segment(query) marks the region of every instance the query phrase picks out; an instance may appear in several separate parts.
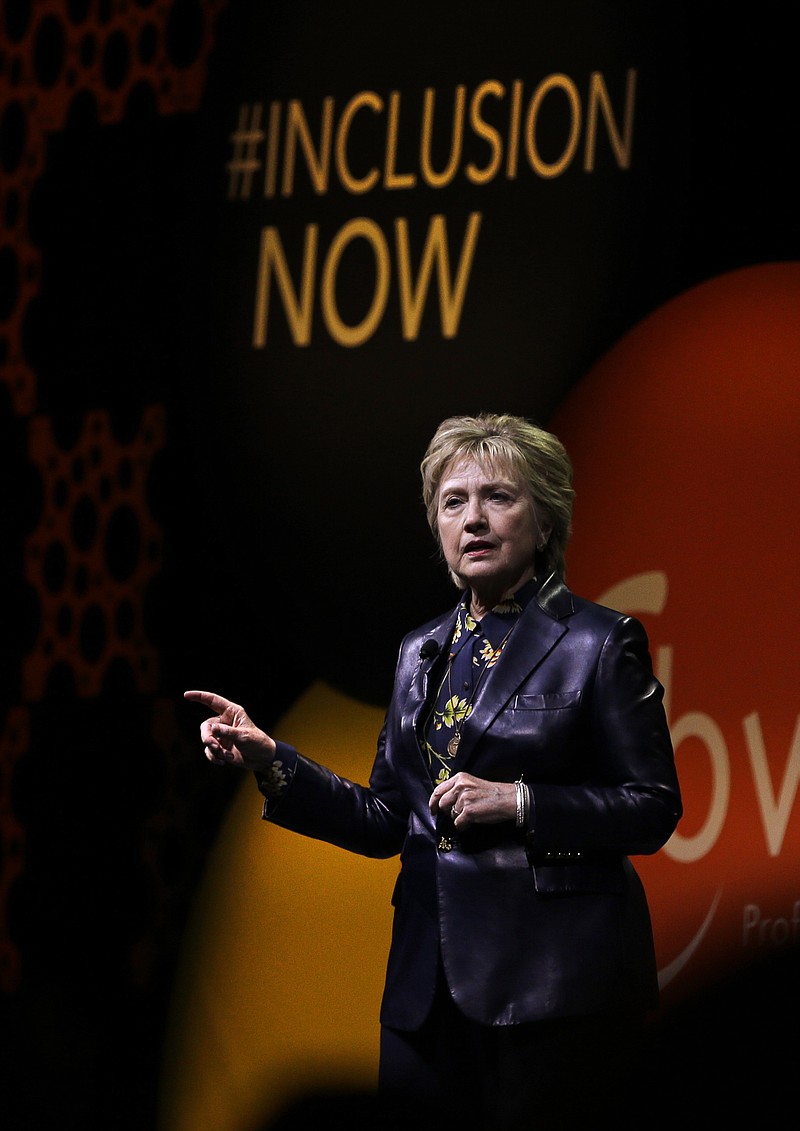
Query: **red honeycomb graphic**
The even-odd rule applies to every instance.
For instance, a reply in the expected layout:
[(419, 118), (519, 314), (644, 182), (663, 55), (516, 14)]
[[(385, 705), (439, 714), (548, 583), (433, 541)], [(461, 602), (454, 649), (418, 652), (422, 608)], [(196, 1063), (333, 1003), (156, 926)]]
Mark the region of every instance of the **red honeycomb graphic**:
[[(54, 665), (63, 664), (70, 668), (78, 696), (96, 696), (112, 661), (126, 663), (138, 692), (153, 691), (158, 675), (157, 655), (144, 630), (143, 605), (147, 586), (161, 566), (162, 535), (147, 506), (146, 486), (154, 458), (165, 442), (165, 413), (161, 405), (145, 408), (138, 434), (125, 444), (115, 438), (108, 413), (94, 410), (84, 418), (80, 436), (68, 451), (58, 445), (50, 420), (37, 415), (37, 376), (26, 351), (23, 332), (27, 313), (41, 286), (41, 253), (30, 232), (30, 195), (46, 169), (47, 138), (64, 129), (76, 98), (90, 96), (100, 125), (122, 121), (133, 93), (146, 90), (159, 116), (196, 111), (204, 89), (218, 18), (229, 0), (107, 0), (103, 3), (58, 0), (8, 1), (0, 5), (0, 373), (13, 414), (28, 419), (28, 456), (41, 474), (44, 501), (37, 527), (26, 541), (24, 575), (39, 597), (40, 619), (37, 638), (22, 667), (22, 697), (28, 705), (42, 698)], [(0, 843), (3, 853), (0, 886), (0, 988), (11, 991), (19, 978), (19, 957), (8, 936), (6, 918), (10, 886), (24, 866), (25, 838), (12, 810), (11, 783), (17, 763), (28, 745), (28, 708), (9, 708), (0, 742)]]
[(83, 434), (72, 449), (64, 452), (54, 440), (48, 419), (33, 418), (30, 429), (30, 456), (39, 467), (46, 494), (42, 520), (27, 545), (27, 579), (41, 595), (41, 625), (38, 641), (23, 665), (23, 695), (28, 702), (42, 697), (46, 673), (61, 660), (75, 673), (77, 694), (84, 696), (98, 695), (110, 658), (126, 659), (140, 691), (151, 692), (155, 689), (158, 656), (146, 638), (142, 622), (143, 597), (147, 584), (158, 571), (161, 560), (161, 532), (141, 507), (154, 454), (164, 445), (163, 409), (151, 406), (144, 414), (141, 430), (129, 446), (116, 442), (106, 413), (97, 410), (86, 416)]

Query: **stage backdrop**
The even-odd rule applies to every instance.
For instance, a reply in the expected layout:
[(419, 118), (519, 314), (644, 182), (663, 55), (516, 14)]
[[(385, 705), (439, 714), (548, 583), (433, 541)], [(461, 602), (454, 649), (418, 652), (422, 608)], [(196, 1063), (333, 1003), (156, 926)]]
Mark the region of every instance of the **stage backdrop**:
[[(800, 246), (791, 30), (760, 8), (743, 28), (711, 4), (561, 3), (305, 3), (175, 0), (97, 5), (43, 0), (5, 4), (0, 23), (0, 235), (4, 620), (0, 806), (3, 858), (0, 969), (9, 1126), (256, 1128), (292, 1096), (322, 1082), (367, 1087), (375, 1077), (378, 1004), (388, 942), (395, 862), (368, 862), (263, 825), (253, 782), (205, 763), (197, 741), (200, 714), (180, 701), (184, 687), (210, 687), (244, 703), (258, 722), (344, 774), (367, 779), (402, 634), (455, 601), (424, 520), (417, 465), (442, 417), (481, 410), (520, 412), (559, 432), (574, 458), (577, 498), (567, 577), (578, 591), (642, 617), (666, 699), (687, 812), (674, 837), (657, 856), (637, 861), (651, 898), (666, 1018), (738, 975), (793, 952), (800, 920), (797, 605), (790, 587), (797, 550)], [(745, 1019), (746, 1046), (773, 1029), (772, 1014)]]

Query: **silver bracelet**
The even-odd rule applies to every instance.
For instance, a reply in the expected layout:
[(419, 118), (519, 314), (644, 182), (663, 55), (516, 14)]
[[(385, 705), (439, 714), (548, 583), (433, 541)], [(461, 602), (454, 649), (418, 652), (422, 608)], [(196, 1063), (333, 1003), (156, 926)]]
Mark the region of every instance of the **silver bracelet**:
[(516, 828), (522, 828), (526, 827), (527, 823), (529, 804), (529, 797), (527, 787), (522, 783), (522, 774), (520, 779), (515, 781), (516, 799)]

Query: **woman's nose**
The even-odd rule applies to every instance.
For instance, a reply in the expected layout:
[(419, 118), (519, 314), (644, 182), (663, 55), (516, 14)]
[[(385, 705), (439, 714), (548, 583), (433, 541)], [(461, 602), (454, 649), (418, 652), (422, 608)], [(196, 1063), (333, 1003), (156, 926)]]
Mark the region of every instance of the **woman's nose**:
[(484, 511), (480, 499), (469, 499), (464, 516), (464, 526), (466, 530), (473, 530), (482, 528), (486, 523)]

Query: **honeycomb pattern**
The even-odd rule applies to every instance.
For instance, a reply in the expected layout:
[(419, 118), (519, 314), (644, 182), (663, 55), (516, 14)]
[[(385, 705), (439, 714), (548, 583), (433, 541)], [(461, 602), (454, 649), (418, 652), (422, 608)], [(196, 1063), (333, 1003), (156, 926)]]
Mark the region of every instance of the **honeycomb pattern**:
[(229, 0), (4, 0), (0, 6), (0, 378), (11, 414), (26, 422), (28, 459), (41, 479), (42, 505), (34, 529), (19, 548), (25, 577), (39, 604), (38, 622), (29, 634), (33, 644), (21, 664), (21, 707), (6, 703), (0, 745), (0, 990), (18, 989), (22, 962), (8, 929), (11, 888), (25, 867), (26, 838), (12, 804), (14, 778), (28, 750), (33, 714), (59, 676), (70, 692), (86, 700), (100, 693), (112, 673), (138, 694), (155, 690), (159, 658), (145, 631), (144, 608), (146, 589), (161, 567), (162, 534), (150, 511), (146, 494), (153, 461), (165, 443), (165, 412), (162, 406), (142, 407), (138, 432), (124, 441), (114, 435), (110, 413), (94, 408), (77, 420), (72, 441), (59, 443), (55, 423), (41, 414), (35, 364), (26, 353), (26, 326), (42, 284), (42, 254), (31, 229), (31, 196), (47, 169), (48, 138), (65, 130), (78, 106), (103, 126), (122, 121), (144, 104), (163, 117), (199, 108), (218, 21)]
[(39, 638), (23, 665), (23, 695), (28, 702), (43, 697), (46, 674), (59, 662), (71, 668), (80, 697), (100, 694), (104, 674), (113, 659), (126, 661), (139, 691), (152, 692), (156, 687), (157, 654), (146, 638), (142, 622), (143, 597), (148, 583), (158, 571), (161, 559), (161, 532), (142, 506), (151, 463), (164, 441), (164, 410), (153, 406), (145, 411), (140, 432), (127, 446), (116, 441), (107, 414), (98, 410), (87, 415), (82, 434), (72, 449), (64, 451), (54, 439), (49, 420), (35, 417), (30, 426), (30, 456), (40, 471), (46, 493), (41, 524), (28, 540), (26, 559), (27, 580), (40, 593), (41, 615)]

